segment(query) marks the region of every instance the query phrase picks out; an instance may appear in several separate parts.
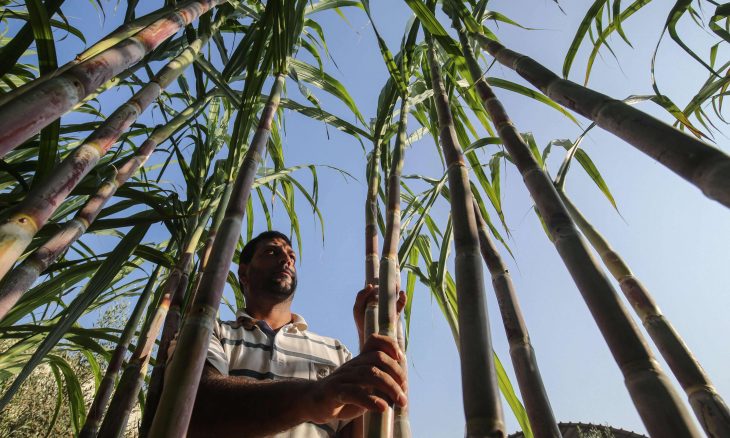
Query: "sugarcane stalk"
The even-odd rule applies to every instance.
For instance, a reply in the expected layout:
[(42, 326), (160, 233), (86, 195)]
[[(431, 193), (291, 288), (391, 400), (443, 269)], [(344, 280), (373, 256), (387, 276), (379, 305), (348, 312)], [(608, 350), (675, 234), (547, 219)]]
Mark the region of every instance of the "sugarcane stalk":
[(442, 79), (431, 36), (427, 34), (429, 64), (436, 109), (438, 114), (441, 149), (447, 163), (451, 210), (454, 225), (455, 265), (459, 329), (459, 345), (462, 376), (462, 385), (467, 437), (505, 437), (505, 428), (497, 381), (486, 307), (486, 297), (479, 248), (476, 219), (473, 211), (468, 172), (457, 137), (446, 91)]
[(550, 437), (554, 438), (562, 436), (554, 416), (539, 370), (534, 349), (531, 343), (529, 335), (510, 274), (489, 234), (488, 226), (482, 215), (478, 205), (475, 200), (473, 204), (475, 216), (478, 222), (478, 229), (481, 255), (491, 275), (493, 287), (497, 298), (505, 331), (510, 348), (510, 354), (527, 414), (534, 434), (537, 438)]
[(76, 214), (73, 219), (67, 222), (45, 243), (27, 257), (9, 273), (0, 285), (0, 321), (2, 319), (48, 267), (75, 242), (83, 235), (96, 218), (106, 204), (123, 184), (142, 167), (154, 150), (157, 145), (163, 142), (190, 120), (207, 102), (218, 91), (212, 91), (175, 116), (169, 123), (161, 127), (156, 128), (153, 132), (130, 159), (125, 162), (97, 191)]
[[(84, 105), (88, 101), (96, 98), (104, 92), (118, 85), (131, 76), (140, 68), (157, 59), (156, 57), (147, 56), (146, 58), (110, 79), (94, 91), (75, 104), (71, 111), (75, 111)], [(211, 26), (208, 33), (214, 37), (228, 18), (235, 14), (222, 13)], [(156, 17), (166, 12), (170, 7), (166, 7), (157, 12), (141, 18), (139, 20), (143, 20), (148, 24)], [(92, 47), (78, 56), (82, 57), (85, 56), (90, 56), (97, 53), (92, 52), (87, 55), (86, 54), (96, 47)], [(107, 48), (102, 45), (103, 41), (96, 44), (100, 46), (97, 50)], [(138, 23), (137, 27), (143, 26), (143, 23)], [(121, 26), (119, 30), (120, 31), (126, 27)], [(124, 29), (128, 32), (132, 31)]]
[[(159, 404), (164, 382), (164, 377), (168, 359), (168, 348), (170, 343), (179, 330), (181, 318), (179, 301), (185, 299), (184, 294), (180, 294), (171, 304), (170, 312), (166, 318), (153, 370), (150, 377), (140, 431), (141, 438), (147, 436)], [(200, 268), (202, 272), (207, 266), (215, 236), (224, 216), (232, 191), (232, 184), (227, 182), (217, 208), (205, 243), (203, 256), (200, 261)], [(200, 285), (200, 275), (187, 298), (187, 303), (183, 315), (189, 314), (191, 305), (194, 301)]]
[(200, 288), (204, 293), (197, 295), (180, 332), (175, 353), (172, 359), (166, 376), (173, 384), (164, 386), (159, 406), (155, 415), (149, 436), (156, 437), (183, 437), (186, 433), (203, 367), (213, 326), (241, 228), (243, 216), (257, 169), (262, 158), (280, 100), (283, 84), (286, 76), (278, 72), (255, 133), (237, 176), (226, 214), (214, 243), (210, 260), (202, 278)]
[[(167, 6), (137, 19), (131, 22), (123, 24), (89, 48), (78, 54), (71, 60), (53, 72), (39, 77), (16, 88), (0, 96), (0, 106), (1, 106), (52, 78), (57, 76), (95, 55), (106, 50), (127, 38), (134, 35), (164, 15), (168, 13), (174, 8)], [(14, 62), (7, 65), (12, 66)]]
[(554, 73), (531, 58), (506, 48), (500, 43), (481, 34), (472, 34), (479, 44), (499, 62), (513, 70), (556, 102), (592, 120), (599, 126), (621, 138), (699, 188), (706, 196), (719, 202), (725, 206), (730, 208), (730, 156), (706, 143), (651, 116), (626, 103), (559, 77)]
[(201, 274), (197, 276), (192, 288), (190, 295), (186, 300), (186, 304), (183, 312), (183, 316), (188, 313), (196, 295), (199, 289), (200, 281), (202, 277), (202, 273), (206, 267), (210, 258), (213, 244), (219, 228), (225, 216), (225, 212), (232, 193), (233, 181), (229, 180), (224, 183), (224, 188), (222, 192), (221, 198), (212, 221), (201, 253), (198, 271)]
[[(408, 407), (396, 406), (394, 408), (394, 415), (393, 438), (409, 438), (412, 436), (409, 419)], [(407, 375), (407, 359), (405, 353), (406, 351), (404, 330), (402, 317), (398, 317), (397, 324), (397, 339), (398, 345), (402, 353), (402, 360), (398, 361), (401, 367)]]
[(192, 268), (195, 250), (212, 211), (213, 207), (209, 206), (199, 219), (195, 229), (188, 239), (177, 264), (170, 274), (165, 284), (161, 299), (145, 335), (141, 337), (133, 354), (121, 377), (102, 424), (98, 436), (103, 438), (123, 436), (129, 416), (136, 403), (137, 397), (144, 380), (155, 341), (164, 323), (164, 327), (158, 350), (158, 359), (165, 352), (174, 336), (179, 321), (180, 305), (188, 285), (189, 274)]
[[(509, 118), (503, 106), (485, 80), (469, 44), (461, 44), (473, 83), (504, 145), (521, 175), (545, 223), (552, 241), (578, 287), (625, 379), (625, 383), (642, 420), (651, 436), (694, 437), (700, 436), (684, 407), (645, 342), (614, 289), (591, 256), (547, 174), (539, 167), (528, 147)], [(463, 33), (458, 20), (453, 20), (458, 32)]]
[[(377, 227), (378, 195), (380, 176), (380, 136), (376, 134), (376, 138), (373, 142), (373, 149), (369, 166), (366, 170), (368, 177), (368, 188), (365, 205), (365, 286), (378, 284), (379, 259), (378, 254), (378, 231)], [(373, 300), (366, 304), (363, 326), (363, 332), (359, 340), (359, 347), (361, 351), (364, 343), (370, 336), (378, 331), (378, 302)], [(363, 433), (366, 425), (370, 424), (370, 412), (366, 410), (360, 423), (356, 423), (356, 427), (361, 428)]]
[[(378, 252), (379, 247), (377, 222), (378, 206), (378, 191), (380, 184), (380, 141), (376, 138), (371, 156), (370, 171), (365, 209), (365, 286), (378, 284), (379, 261)], [(364, 331), (364, 335), (361, 343), (365, 341), (369, 336), (378, 331), (378, 306), (377, 302), (373, 301), (367, 303), (365, 314)]]
[[(378, 333), (389, 337), (397, 342), (397, 302), (400, 283), (400, 272), (398, 256), (398, 246), (400, 239), (400, 183), (403, 165), (405, 144), (407, 136), (406, 130), (409, 107), (408, 94), (404, 93), (401, 97), (401, 104), (397, 138), (394, 147), (388, 182), (386, 213), (386, 227), (383, 239), (383, 247), (382, 256), (379, 264), (378, 317)], [(365, 427), (365, 436), (372, 438), (389, 438), (393, 436), (393, 407), (389, 406), (384, 412), (371, 412)]]
[(207, 11), (226, 0), (192, 0), (185, 3), (175, 10), (164, 15), (134, 35), (124, 39), (113, 46), (30, 89), (0, 107), (0, 158), (72, 108), (75, 104), (94, 91), (110, 79), (137, 63), (169, 37)]
[(659, 308), (650, 293), (634, 274), (626, 263), (607, 241), (588, 221), (563, 192), (559, 191), (562, 200), (574, 221), (596, 251), (609, 271), (619, 284), (620, 288), (638, 316), (663, 357), (684, 390), (700, 424), (709, 437), (721, 437), (730, 436), (730, 410), (701, 366), (675, 329)]
[(28, 245), (33, 237), (45, 224), (56, 209), (66, 198), (73, 189), (137, 118), (160, 94), (162, 90), (178, 77), (191, 64), (208, 38), (207, 34), (194, 42), (178, 56), (172, 60), (148, 83), (108, 118), (78, 147), (67, 157), (47, 179), (30, 191), (26, 197), (14, 210), (0, 227), (0, 279), (2, 279)]
[(79, 434), (79, 438), (93, 438), (97, 436), (98, 429), (107, 405), (112, 394), (117, 375), (121, 368), (125, 356), (138, 325), (149, 298), (157, 282), (157, 278), (162, 266), (158, 265), (152, 273), (143, 292), (138, 299), (126, 325), (118, 343), (110, 359), (104, 376), (97, 390), (87, 416), (83, 427)]

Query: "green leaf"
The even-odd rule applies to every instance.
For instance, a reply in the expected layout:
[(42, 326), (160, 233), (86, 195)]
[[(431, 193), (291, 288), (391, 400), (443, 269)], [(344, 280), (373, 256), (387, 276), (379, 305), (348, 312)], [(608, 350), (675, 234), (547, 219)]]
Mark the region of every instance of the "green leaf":
[(449, 35), (429, 8), (420, 0), (405, 0), (409, 7), (412, 9), (416, 16), (424, 27), (439, 43), (450, 55), (459, 57), (461, 55), (461, 51), (458, 45)]
[(608, 0), (595, 0), (586, 13), (578, 28), (569, 48), (565, 56), (562, 73), (564, 78), (568, 78), (571, 66), (580, 47), (583, 39), (588, 32), (592, 23)]
[(356, 117), (363, 125), (367, 125), (363, 117), (349, 93), (342, 84), (333, 77), (326, 73), (300, 60), (290, 59), (290, 68), (296, 70), (296, 74), (298, 78), (331, 94), (345, 104), (353, 113)]
[(147, 232), (149, 225), (138, 225), (133, 228), (122, 240), (111, 254), (101, 265), (84, 289), (62, 314), (61, 318), (28, 361), (0, 400), (0, 410), (5, 408), (25, 380), (35, 368), (62, 338), (82, 314), (111, 283), (121, 270), (134, 250)]
[(727, 19), (730, 15), (730, 3), (718, 5), (713, 16), (711, 18), (709, 24), (710, 29), (717, 35), (721, 38), (727, 42), (730, 42), (730, 32), (718, 25), (718, 22), (724, 19)]
[(500, 88), (520, 94), (535, 100), (548, 106), (556, 110), (565, 116), (575, 124), (580, 127), (580, 124), (576, 118), (568, 111), (548, 97), (541, 93), (523, 86), (507, 80), (493, 77), (488, 77), (487, 81), (489, 85)]
[(680, 38), (676, 28), (678, 22), (684, 14), (691, 10), (692, 0), (677, 0), (677, 1), (670, 12), (665, 25), (665, 30), (667, 30), (673, 40), (687, 53), (699, 63), (711, 72), (714, 76), (721, 77), (718, 73), (700, 57), (686, 45), (684, 41)]
[(530, 423), (523, 405), (517, 396), (506, 372), (498, 356), (494, 353), (493, 355), (494, 359), (498, 383), (500, 390), (515, 416), (522, 429), (522, 432), (525, 438), (534, 437)]
[(63, 376), (65, 383), (65, 391), (67, 395), (69, 403), (73, 429), (77, 435), (80, 430), (86, 415), (83, 393), (81, 385), (75, 372), (68, 362), (61, 357), (56, 355), (49, 355), (48, 358), (49, 365), (54, 369), (54, 375), (59, 369)]
[(582, 149), (578, 149), (576, 153), (576, 159), (587, 173), (616, 210), (618, 210), (615, 200), (602, 176), (588, 155)]
[[(5, 76), (17, 63), (20, 58), (32, 44), (37, 32), (41, 34), (46, 32), (42, 29), (47, 22), (50, 29), (51, 21), (48, 19), (57, 11), (64, 0), (47, 0), (42, 6), (35, 5), (39, 1), (35, 0), (29, 5), (29, 15), (27, 21), (18, 32), (13, 39), (0, 48), (0, 77)], [(52, 34), (49, 42), (53, 43)], [(48, 48), (42, 49), (38, 47), (39, 52)], [(38, 58), (43, 58), (40, 53)], [(42, 14), (45, 18), (39, 17)]]
[[(58, 68), (56, 51), (48, 12), (40, 0), (26, 0), (27, 7), (38, 54), (39, 74), (44, 75), (50, 74)], [(32, 187), (43, 181), (56, 165), (56, 159), (60, 130), (60, 120), (56, 120), (41, 131), (38, 166), (32, 183)]]

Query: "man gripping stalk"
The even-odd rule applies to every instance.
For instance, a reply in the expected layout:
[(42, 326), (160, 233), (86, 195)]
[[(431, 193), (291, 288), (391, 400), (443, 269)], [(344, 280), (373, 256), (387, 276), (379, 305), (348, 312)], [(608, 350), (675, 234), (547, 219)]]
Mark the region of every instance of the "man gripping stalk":
[[(406, 374), (398, 363), (402, 354), (396, 343), (388, 337), (376, 334), (363, 342), (364, 311), (368, 302), (377, 299), (377, 287), (370, 285), (358, 293), (353, 311), (362, 347), (360, 355), (351, 359), (351, 354), (338, 340), (312, 333), (302, 317), (290, 311), (297, 283), (296, 258), (289, 239), (280, 232), (267, 231), (252, 239), (244, 248), (240, 256), (239, 275), (247, 307), (238, 311), (236, 321), (215, 323), (189, 429), (190, 437), (250, 437), (267, 436), (297, 438), (324, 437), (360, 437), (362, 432), (358, 422), (350, 421), (368, 411), (384, 411), (390, 403), (406, 405)], [(405, 294), (400, 292), (398, 311), (405, 305)]]

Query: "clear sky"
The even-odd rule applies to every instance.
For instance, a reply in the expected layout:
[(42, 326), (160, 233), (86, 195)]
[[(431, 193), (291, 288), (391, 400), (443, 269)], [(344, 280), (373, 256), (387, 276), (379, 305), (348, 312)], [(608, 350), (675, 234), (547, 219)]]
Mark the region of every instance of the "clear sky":
[[(566, 189), (578, 206), (624, 258), (651, 292), (724, 396), (730, 395), (730, 344), (725, 336), (730, 330), (730, 293), (728, 211), (646, 156), (611, 135), (594, 129), (583, 145), (601, 171), (617, 201), (622, 216), (618, 215), (576, 164), (571, 171)], [(594, 422), (641, 432), (645, 430), (631, 403), (620, 374), (583, 301), (532, 210), (532, 203), (515, 168), (503, 167), (503, 201), (514, 261), (506, 255), (555, 414), (560, 421)], [(301, 201), (299, 214), (303, 236), (303, 254), (299, 266), (300, 278), (295, 307), (318, 333), (340, 338), (355, 352), (358, 347), (350, 313), (354, 296), (364, 283), (364, 161), (361, 147), (354, 139), (318, 122), (287, 113), (285, 151), (287, 164), (330, 164), (350, 172), (358, 181), (345, 180), (336, 172), (320, 168), (320, 207), (325, 217), (325, 242), (321, 242), (321, 231)], [(411, 420), (414, 437), (455, 437), (464, 436), (458, 357), (449, 329), (425, 286), (418, 284), (414, 297), (409, 356)], [(348, 8), (346, 21), (332, 11), (319, 16), (335, 64), (325, 61), (327, 70), (347, 87), (366, 119), (374, 116), (379, 91), (388, 76), (364, 12)], [(562, 2), (564, 16), (552, 1), (494, 1), (489, 6), (536, 30), (521, 30), (502, 25), (494, 29), (506, 45), (531, 56), (559, 73), (565, 52), (588, 5), (584, 2)], [(649, 63), (670, 4), (654, 2), (623, 25), (634, 46), (633, 50), (615, 37), (612, 46), (621, 61), (617, 63), (607, 51), (596, 63), (589, 86), (618, 98), (651, 92)], [(541, 148), (554, 138), (575, 138), (582, 131), (555, 111), (503, 90), (496, 90), (520, 130), (532, 132)], [(706, 72), (665, 37), (657, 59), (657, 79), (661, 89), (683, 107), (707, 76)], [(410, 13), (403, 1), (372, 1), (375, 21), (392, 50), (396, 51)], [(440, 161), (428, 136), (408, 149), (404, 173), (441, 177)], [(100, 24), (87, 1), (72, 0), (63, 7), (73, 24), (88, 30), (87, 39), (93, 43), (102, 33)], [(487, 283), (488, 303), (495, 350), (511, 374), (507, 344), (491, 288)], [(706, 57), (708, 36), (684, 25), (690, 42)], [(326, 109), (352, 120), (343, 106), (318, 92)], [(124, 10), (114, 11), (112, 2), (107, 5), (106, 32), (119, 22)], [(570, 78), (582, 82), (586, 52), (581, 51)], [(524, 83), (504, 68), (495, 65), (490, 74)], [(555, 173), (563, 156), (555, 151), (549, 167)], [(514, 432), (518, 426), (505, 406), (508, 431)], [(639, 106), (667, 120), (667, 116), (649, 103)], [(71, 49), (58, 55), (63, 63), (76, 53)], [(282, 214), (275, 222), (285, 231), (289, 226)], [(717, 135), (718, 146), (726, 151), (727, 137)], [(445, 219), (446, 204), (436, 210)], [(263, 231), (264, 220), (257, 220), (257, 231)], [(297, 97), (294, 84), (290, 82), (291, 97)], [(232, 317), (222, 305), (222, 318)], [(78, 3), (78, 12), (65, 6)]]

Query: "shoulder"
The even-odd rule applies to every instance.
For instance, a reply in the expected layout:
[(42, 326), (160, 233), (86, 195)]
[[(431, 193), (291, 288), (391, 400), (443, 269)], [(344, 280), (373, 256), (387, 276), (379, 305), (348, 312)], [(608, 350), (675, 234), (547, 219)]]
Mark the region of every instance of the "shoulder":
[(240, 321), (223, 321), (216, 319), (213, 328), (213, 335), (219, 338), (234, 338), (241, 337), (245, 331), (243, 326)]

